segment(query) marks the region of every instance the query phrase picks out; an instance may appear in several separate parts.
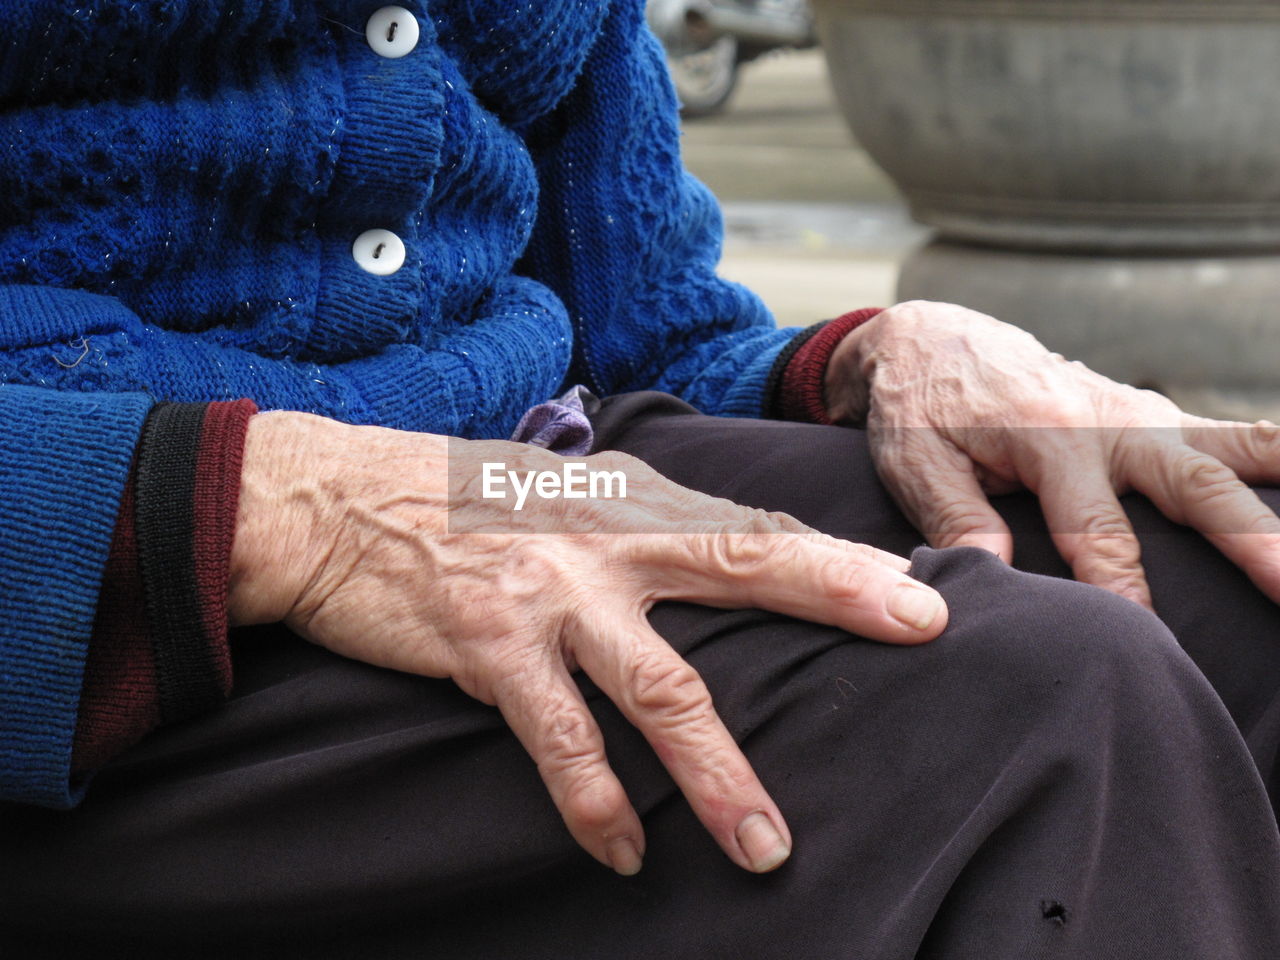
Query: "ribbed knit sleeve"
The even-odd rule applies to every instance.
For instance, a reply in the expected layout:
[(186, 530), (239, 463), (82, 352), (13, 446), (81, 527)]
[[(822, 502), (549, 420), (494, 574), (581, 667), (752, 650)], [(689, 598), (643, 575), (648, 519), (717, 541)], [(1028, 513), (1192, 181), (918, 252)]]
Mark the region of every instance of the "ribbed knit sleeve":
[(132, 456), (151, 401), (143, 394), (66, 393), (35, 387), (0, 384), (0, 573), (0, 798), (63, 808), (75, 803), (81, 788), (70, 777), (72, 747), (85, 663), (101, 581)]
[(641, 0), (615, 0), (575, 88), (553, 113), (532, 125), (526, 133), (538, 170), (543, 197), (526, 263), (535, 277), (551, 286), (566, 304), (576, 334), (569, 381), (585, 383), (601, 394), (640, 389), (672, 391), (708, 414), (762, 416), (766, 405), (766, 384), (777, 355), (800, 330), (778, 330), (763, 303), (746, 288), (716, 277), (722, 237), (721, 214), (709, 191), (684, 171), (679, 154), (677, 105), (660, 46), (644, 25)]
[(72, 771), (88, 773), (162, 723), (181, 719), (218, 704), (231, 689), (227, 610), (229, 558), (235, 527), (245, 433), (255, 408), (249, 400), (230, 403), (156, 405), (148, 417), (120, 509), (97, 610), (80, 702)]
[(851, 311), (835, 319), (823, 322), (806, 329), (779, 354), (770, 374), (768, 394), (771, 399), (766, 409), (769, 417), (828, 425), (833, 423), (828, 413), (824, 385), (827, 368), (836, 349), (847, 335), (884, 311), (876, 307)]

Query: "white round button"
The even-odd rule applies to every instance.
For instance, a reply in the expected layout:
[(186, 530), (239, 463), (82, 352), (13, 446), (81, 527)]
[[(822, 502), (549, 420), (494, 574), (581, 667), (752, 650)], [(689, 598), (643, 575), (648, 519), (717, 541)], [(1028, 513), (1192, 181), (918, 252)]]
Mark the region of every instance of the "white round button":
[(366, 37), (369, 46), (380, 56), (391, 59), (403, 57), (412, 51), (417, 45), (420, 33), (418, 21), (409, 11), (399, 6), (387, 6), (376, 11), (367, 22)]
[(403, 241), (395, 234), (383, 229), (373, 229), (363, 233), (356, 238), (352, 250), (355, 261), (364, 270), (373, 274), (383, 276), (395, 273), (405, 263), (406, 251)]

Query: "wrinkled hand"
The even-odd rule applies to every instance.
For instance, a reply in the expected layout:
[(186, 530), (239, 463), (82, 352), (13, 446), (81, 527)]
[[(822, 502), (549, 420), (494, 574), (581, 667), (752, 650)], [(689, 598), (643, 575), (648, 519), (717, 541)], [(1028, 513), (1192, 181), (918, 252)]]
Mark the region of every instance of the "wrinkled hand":
[(736, 864), (755, 871), (771, 870), (788, 857), (792, 842), (785, 821), (718, 717), (700, 676), (651, 628), (644, 615), (658, 600), (678, 599), (726, 608), (761, 607), (899, 644), (923, 643), (942, 631), (947, 617), (939, 594), (907, 577), (906, 559), (815, 533), (788, 516), (751, 510), (679, 487), (631, 457), (609, 453), (585, 459), (594, 468), (626, 473), (627, 500), (540, 500), (532, 496), (518, 513), (510, 500), (484, 499), (481, 463), (502, 462), (512, 470), (559, 470), (564, 460), (543, 450), (505, 442), (473, 442), (344, 424), (302, 414), (266, 413), (253, 417), (246, 446), (238, 524), (232, 559), (230, 611), (234, 624), (284, 621), (299, 634), (340, 654), (398, 670), (455, 680), (470, 695), (497, 707), (533, 758), (570, 831), (587, 852), (624, 875), (638, 871), (645, 846), (641, 822), (608, 764), (600, 732), (570, 673), (582, 668), (647, 738), (706, 827)]
[(846, 337), (833, 356), (824, 381), (829, 412), (838, 422), (866, 421), (878, 472), (903, 509), (934, 546), (982, 546), (1010, 561), (1013, 550), (1012, 535), (986, 497), (1026, 488), (1037, 494), (1056, 546), (1078, 578), (1151, 606), (1137, 539), (1117, 498), (1132, 490), (1146, 495), (1170, 520), (1197, 528), (1271, 597), (1280, 602), (1280, 522), (1247, 485), (1280, 482), (1280, 428), (1265, 422), (1252, 425), (1210, 420), (1185, 414), (1160, 394), (1121, 385), (1047, 350), (1029, 333), (962, 307), (912, 301), (893, 307)]

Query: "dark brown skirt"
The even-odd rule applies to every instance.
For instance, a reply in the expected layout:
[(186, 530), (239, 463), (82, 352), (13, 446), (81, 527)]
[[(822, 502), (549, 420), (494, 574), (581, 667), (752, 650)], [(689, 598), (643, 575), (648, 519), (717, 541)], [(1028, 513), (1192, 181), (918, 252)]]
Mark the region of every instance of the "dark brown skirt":
[[(1276, 796), (1280, 714), (1280, 612), (1195, 534), (1167, 524), (1139, 497), (1124, 500), (1140, 532), (1161, 622), (1133, 605), (1067, 579), (1030, 496), (997, 501), (1017, 535), (1018, 571), (977, 550), (915, 551), (913, 574), (944, 592), (952, 614), (947, 634), (923, 648), (890, 647), (772, 614), (669, 604), (654, 610), (652, 622), (704, 675), (722, 715), (792, 825), (794, 857), (774, 875), (752, 876), (731, 865), (699, 825), (644, 741), (586, 679), (581, 683), (605, 734), (610, 759), (645, 821), (649, 854), (639, 877), (618, 878), (578, 850), (563, 827), (532, 764), (496, 713), (443, 682), (395, 674), (333, 656), (274, 628), (248, 631), (236, 639), (237, 693), (221, 710), (158, 732), (99, 774), (81, 808), (69, 814), (0, 805), (0, 956), (396, 958), (730, 958), (1268, 960), (1280, 957), (1280, 840), (1267, 788)], [(876, 479), (863, 434), (855, 430), (704, 417), (666, 396), (639, 394), (608, 401), (595, 419), (600, 446), (630, 451), (685, 485), (749, 504), (788, 512), (829, 533), (909, 554), (920, 542)]]

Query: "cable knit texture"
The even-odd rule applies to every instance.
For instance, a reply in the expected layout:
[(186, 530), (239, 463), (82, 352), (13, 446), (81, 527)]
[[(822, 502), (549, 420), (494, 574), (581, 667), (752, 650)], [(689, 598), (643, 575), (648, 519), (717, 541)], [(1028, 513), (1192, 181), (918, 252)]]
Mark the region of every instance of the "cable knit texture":
[[(602, 394), (643, 387), (670, 390), (712, 414), (760, 415), (769, 368), (794, 331), (776, 331), (763, 305), (743, 288), (715, 278), (721, 222), (710, 194), (680, 170), (675, 103), (657, 43), (644, 29), (642, 0), (397, 0), (420, 21), (420, 42), (407, 56), (387, 60), (369, 48), (364, 27), (382, 0), (7, 0), (0, 9), (0, 438), (5, 445), (0, 658), (0, 796), (65, 806), (76, 701), (98, 588), (133, 447), (149, 401), (253, 400), (261, 407), (305, 410), (350, 421), (471, 437), (507, 437), (524, 410), (577, 381)], [(394, 231), (405, 242), (407, 261), (389, 277), (366, 273), (352, 259), (352, 241), (372, 227)]]
[[(74, 313), (16, 302), (0, 316), (26, 342), (8, 343), (0, 374), (6, 380), (76, 390), (142, 390), (166, 399), (194, 401), (250, 397), (263, 407), (303, 409), (348, 420), (474, 437), (506, 436), (526, 408), (553, 395), (567, 378), (605, 394), (640, 387), (668, 388), (713, 414), (760, 414), (768, 366), (791, 333), (776, 331), (761, 303), (741, 287), (714, 278), (721, 224), (714, 200), (679, 168), (675, 104), (657, 44), (644, 28), (641, 0), (471, 0), (403, 1), (421, 24), (421, 39), (409, 56), (386, 60), (369, 49), (363, 27), (380, 0), (18, 0), (0, 9), (0, 144), (0, 282), (91, 292)], [(351, 242), (371, 227), (392, 230), (406, 242), (407, 262), (390, 277), (366, 273), (352, 260)]]

